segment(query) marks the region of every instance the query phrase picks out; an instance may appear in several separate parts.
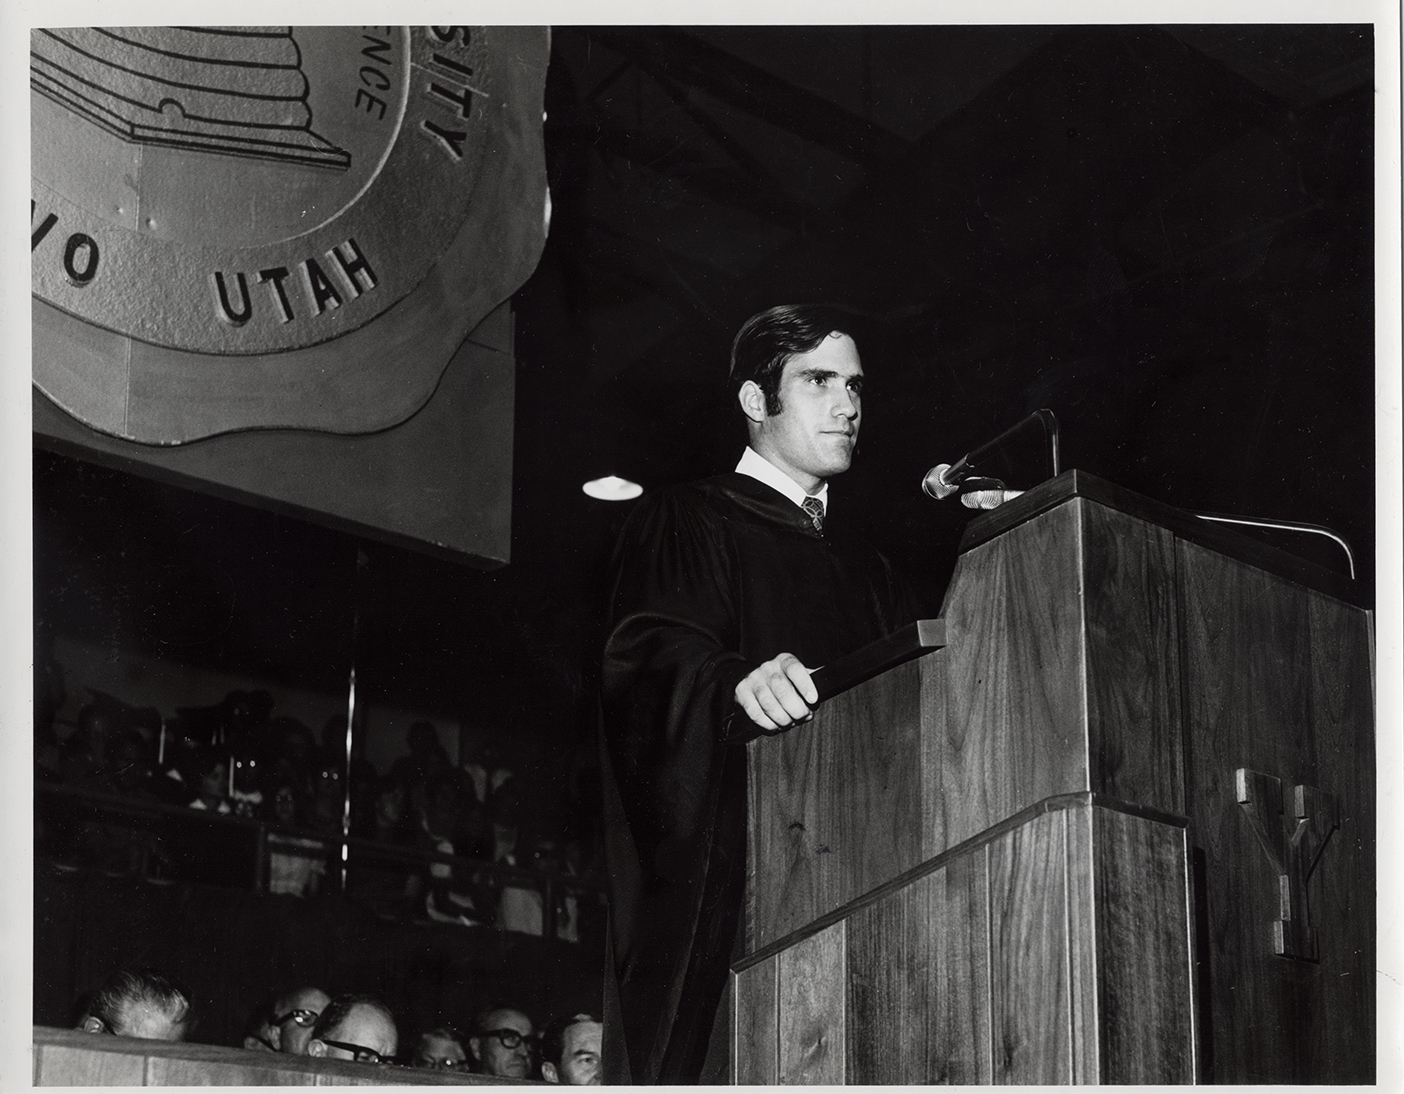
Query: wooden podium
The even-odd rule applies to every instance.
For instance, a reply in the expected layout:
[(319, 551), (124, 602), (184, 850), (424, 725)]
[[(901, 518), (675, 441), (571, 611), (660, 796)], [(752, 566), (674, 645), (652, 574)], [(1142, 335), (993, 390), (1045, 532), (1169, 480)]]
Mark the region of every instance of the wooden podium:
[(1372, 1082), (1374, 1078), (1374, 795), (1372, 618), (1344, 577), (1073, 470), (972, 521), (940, 617), (824, 669), (816, 679), (826, 697), (810, 724), (749, 744), (750, 823), (745, 952), (730, 980), (734, 1075), (738, 1083)]

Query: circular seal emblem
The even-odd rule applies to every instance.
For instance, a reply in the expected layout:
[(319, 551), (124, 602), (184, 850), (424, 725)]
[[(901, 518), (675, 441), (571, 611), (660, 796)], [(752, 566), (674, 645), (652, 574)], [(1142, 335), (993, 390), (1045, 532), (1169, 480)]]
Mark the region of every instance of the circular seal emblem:
[(498, 81), (499, 55), (484, 47), (482, 34), (469, 27), (80, 28), (32, 31), (32, 283), (35, 296), (79, 319), (151, 345), (206, 354), (271, 354), (316, 345), (362, 327), (411, 293), (437, 264), (467, 218), (488, 143), (484, 118)]

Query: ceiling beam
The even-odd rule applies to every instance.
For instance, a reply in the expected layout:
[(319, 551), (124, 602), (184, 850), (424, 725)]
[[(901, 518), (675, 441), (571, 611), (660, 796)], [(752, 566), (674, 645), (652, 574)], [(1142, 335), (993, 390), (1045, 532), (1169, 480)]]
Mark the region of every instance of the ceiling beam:
[(598, 152), (627, 161), (632, 168), (645, 168), (684, 183), (686, 187), (718, 203), (793, 230), (802, 230), (827, 214), (805, 203), (791, 198), (774, 187), (745, 176), (733, 165), (707, 162), (687, 152), (681, 144), (649, 136), (638, 130), (631, 130), (597, 113), (592, 119), (593, 129), (589, 143)]
[(884, 166), (904, 157), (913, 149), (911, 143), (870, 121), (814, 93), (794, 85), (687, 32), (671, 28), (592, 28), (587, 32), (590, 39), (626, 57), (649, 75), (696, 87), (734, 107), (866, 167)]

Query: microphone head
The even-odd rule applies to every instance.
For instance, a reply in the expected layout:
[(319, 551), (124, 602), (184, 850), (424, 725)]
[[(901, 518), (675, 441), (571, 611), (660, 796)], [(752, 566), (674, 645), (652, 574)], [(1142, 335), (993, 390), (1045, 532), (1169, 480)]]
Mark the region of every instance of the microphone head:
[(946, 482), (945, 475), (951, 468), (950, 464), (944, 463), (931, 468), (926, 474), (922, 482), (922, 489), (929, 496), (936, 500), (940, 500), (950, 496), (958, 490), (958, 484)]

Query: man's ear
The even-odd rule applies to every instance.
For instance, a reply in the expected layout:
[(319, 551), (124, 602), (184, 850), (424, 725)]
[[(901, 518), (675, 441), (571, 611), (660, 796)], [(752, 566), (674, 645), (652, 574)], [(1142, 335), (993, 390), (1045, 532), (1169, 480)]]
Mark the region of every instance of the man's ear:
[(325, 1057), (327, 1052), (327, 1046), (319, 1039), (314, 1038), (308, 1041), (306, 1045), (305, 1051), (307, 1055), (320, 1058)]
[(758, 424), (766, 419), (766, 402), (764, 394), (758, 384), (752, 380), (747, 380), (741, 386), (738, 392), (738, 398), (742, 411), (750, 421)]
[(265, 1026), (268, 1043), (272, 1046), (275, 1051), (282, 1052), (281, 1043), (281, 1027), (269, 1024)]
[(468, 1048), (475, 1061), (481, 1063), (483, 1058), (481, 1049), (482, 1043), (482, 1038), (478, 1037), (471, 1037), (468, 1041)]
[(541, 1063), (541, 1073), (544, 1080), (550, 1083), (559, 1083), (560, 1081), (556, 1065), (548, 1061)]
[(79, 1028), (84, 1032), (97, 1034), (104, 1032), (104, 1025), (102, 1021), (94, 1016), (89, 1015), (84, 1017)]

